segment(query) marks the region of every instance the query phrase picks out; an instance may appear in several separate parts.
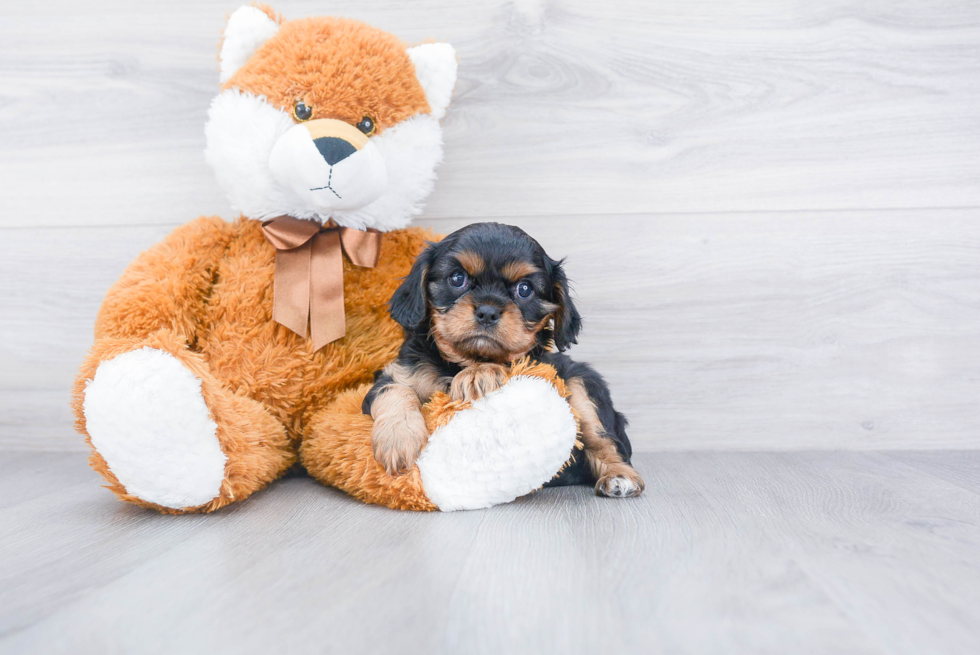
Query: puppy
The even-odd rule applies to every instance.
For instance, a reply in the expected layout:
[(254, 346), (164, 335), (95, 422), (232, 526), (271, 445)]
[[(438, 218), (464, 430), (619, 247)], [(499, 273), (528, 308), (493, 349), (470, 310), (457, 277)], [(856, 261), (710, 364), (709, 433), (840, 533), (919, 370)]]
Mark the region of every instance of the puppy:
[(587, 364), (574, 362), (562, 352), (575, 343), (582, 321), (570, 297), (567, 279), (560, 262), (550, 258), (537, 242), (519, 228), (495, 223), (477, 223), (459, 230), (424, 250), (390, 301), (391, 317), (404, 328), (405, 340), (395, 361), (375, 375), (375, 383), (365, 398), (361, 410), (374, 418), (372, 441), (375, 457), (392, 476), (410, 470), (429, 436), (420, 408), (437, 391), (447, 392), (456, 400), (476, 400), (502, 385), (509, 363), (526, 356), (553, 366), (571, 389), (570, 403), (580, 418), (580, 437), (585, 450), (574, 452), (572, 461), (547, 486), (594, 483), (597, 494), (614, 497), (637, 496), (644, 490), (644, 482), (630, 464), (631, 446), (625, 431), (627, 419), (614, 409), (608, 388), (602, 377)]

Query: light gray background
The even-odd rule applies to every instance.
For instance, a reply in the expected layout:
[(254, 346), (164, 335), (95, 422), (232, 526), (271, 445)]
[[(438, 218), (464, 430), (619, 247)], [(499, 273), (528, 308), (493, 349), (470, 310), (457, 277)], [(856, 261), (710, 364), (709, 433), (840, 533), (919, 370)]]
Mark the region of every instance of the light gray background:
[[(418, 224), (446, 232), (471, 221), (500, 220), (525, 227), (555, 256), (566, 256), (587, 324), (575, 356), (591, 361), (609, 377), (617, 403), (632, 420), (636, 450), (958, 448), (980, 447), (980, 15), (977, 2), (677, 2), (472, 2), (338, 0), (275, 3), (287, 18), (332, 12), (371, 22), (413, 43), (431, 37), (452, 42), (460, 55), (460, 79), (445, 124), (446, 156), (435, 192)], [(0, 445), (18, 449), (82, 449), (68, 409), (70, 383), (90, 340), (94, 315), (106, 289), (140, 251), (199, 214), (234, 216), (203, 159), (205, 115), (217, 87), (216, 49), (231, 2), (4, 2), (0, 18)]]
[(454, 42), (462, 64), (455, 101), (445, 121), (447, 156), (422, 224), (446, 232), (473, 220), (502, 220), (526, 227), (556, 256), (566, 256), (587, 322), (577, 354), (592, 361), (609, 377), (618, 403), (633, 421), (634, 464), (648, 486), (637, 500), (597, 499), (588, 487), (549, 489), (485, 511), (419, 514), (366, 506), (307, 477), (293, 477), (211, 515), (164, 516), (116, 501), (88, 466), (68, 408), (69, 389), (104, 292), (138, 253), (200, 213), (234, 218), (203, 160), (203, 125), (217, 82), (216, 47), (231, 1), (2, 2), (0, 23), (0, 653), (587, 653), (979, 653), (980, 644), (980, 5), (975, 0), (863, 1), (436, 2), (431, 0), (277, 2), (286, 18), (333, 13), (364, 19), (415, 43), (430, 36)]

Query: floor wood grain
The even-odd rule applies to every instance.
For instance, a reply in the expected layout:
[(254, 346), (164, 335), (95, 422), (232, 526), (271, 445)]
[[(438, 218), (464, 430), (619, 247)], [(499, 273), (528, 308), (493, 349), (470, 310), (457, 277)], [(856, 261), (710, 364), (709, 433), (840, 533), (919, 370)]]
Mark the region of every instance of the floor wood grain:
[(625, 501), (598, 499), (586, 488), (548, 490), (491, 510), (445, 514), (412, 514), (365, 506), (305, 478), (286, 479), (242, 504), (209, 516), (164, 517), (119, 503), (98, 486), (80, 454), (30, 454), (0, 459), (0, 493), (16, 488), (34, 491), (0, 508), (0, 652), (268, 653), (279, 652), (585, 653), (600, 650), (678, 653), (976, 653), (980, 645), (980, 495), (980, 464), (974, 453), (947, 451), (926, 454), (934, 468), (956, 468), (956, 483), (907, 462), (924, 458), (922, 453), (665, 453), (640, 455), (636, 463), (649, 484), (643, 498)]

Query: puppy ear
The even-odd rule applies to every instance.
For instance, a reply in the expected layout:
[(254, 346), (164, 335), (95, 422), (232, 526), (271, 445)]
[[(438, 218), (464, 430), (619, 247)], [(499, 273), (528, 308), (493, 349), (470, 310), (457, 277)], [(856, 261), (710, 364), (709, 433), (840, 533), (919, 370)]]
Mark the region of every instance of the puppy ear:
[(435, 258), (436, 244), (430, 244), (415, 261), (409, 274), (395, 292), (389, 302), (391, 318), (406, 329), (413, 329), (419, 326), (426, 317), (428, 308), (427, 275), (430, 267)]
[(553, 295), (558, 307), (554, 315), (554, 342), (556, 347), (560, 352), (565, 350), (577, 342), (577, 337), (581, 328), (581, 317), (571, 298), (567, 276), (562, 268), (563, 260), (557, 261), (548, 259), (551, 271), (551, 277), (554, 284)]

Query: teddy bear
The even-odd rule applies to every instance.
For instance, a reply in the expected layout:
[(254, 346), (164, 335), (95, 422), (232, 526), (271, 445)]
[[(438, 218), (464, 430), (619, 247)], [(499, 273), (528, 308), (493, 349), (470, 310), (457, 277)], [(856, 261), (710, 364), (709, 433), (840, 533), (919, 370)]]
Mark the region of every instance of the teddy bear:
[(527, 361), (514, 363), (508, 383), (475, 403), (462, 404), (438, 395), (423, 409), (432, 434), (416, 465), (405, 475), (389, 476), (373, 458), (370, 445), (371, 420), (359, 408), (374, 373), (396, 357), (402, 330), (389, 316), (387, 303), (417, 255), (437, 235), (409, 225), (431, 191), (442, 155), (441, 125), (456, 82), (457, 59), (449, 43), (429, 43), (408, 47), (392, 35), (357, 21), (331, 16), (286, 21), (265, 5), (239, 7), (228, 20), (220, 50), (220, 91), (210, 106), (206, 128), (206, 158), (240, 218), (230, 223), (216, 217), (198, 217), (140, 255), (108, 292), (95, 322), (95, 341), (77, 376), (72, 402), (77, 428), (92, 448), (90, 462), (120, 499), (166, 513), (210, 512), (254, 494), (299, 462), (315, 478), (366, 502), (414, 510), (468, 509), (506, 502), (542, 486), (563, 466), (576, 442), (576, 420), (563, 385), (549, 367)]

